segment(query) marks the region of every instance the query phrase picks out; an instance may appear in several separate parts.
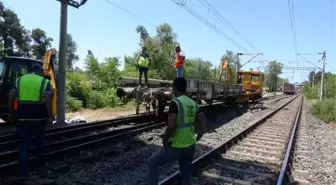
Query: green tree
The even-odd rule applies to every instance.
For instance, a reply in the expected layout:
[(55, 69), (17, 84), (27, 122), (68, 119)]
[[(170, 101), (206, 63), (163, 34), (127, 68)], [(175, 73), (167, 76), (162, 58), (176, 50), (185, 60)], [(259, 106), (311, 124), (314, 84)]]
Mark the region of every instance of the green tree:
[(66, 67), (68, 71), (73, 71), (73, 67), (74, 65), (79, 59), (78, 55), (76, 54), (77, 50), (77, 43), (74, 41), (72, 36), (70, 35), (72, 34), (67, 34), (67, 45), (66, 62)]
[(8, 55), (18, 55), (18, 53), (13, 52), (24, 47), (25, 41), (23, 36), (24, 32), (24, 27), (21, 25), (20, 20), (15, 12), (11, 10), (6, 8), (2, 2), (0, 2), (0, 42), (5, 51)]
[[(149, 68), (149, 77), (151, 78), (168, 79), (172, 80), (176, 75), (175, 69), (173, 65), (172, 54), (177, 43), (176, 38), (177, 37), (173, 30), (169, 24), (164, 23), (160, 25), (156, 28), (157, 32), (155, 36), (151, 37), (148, 33), (144, 26), (139, 25), (136, 29), (137, 33), (139, 33), (140, 37), (140, 45), (145, 46), (147, 49), (149, 55), (152, 62)], [(138, 76), (135, 66), (135, 62), (134, 59), (137, 54), (136, 52), (135, 56), (129, 57), (124, 57), (124, 75), (131, 76)]]
[(46, 52), (51, 46), (51, 44), (53, 40), (51, 37), (47, 37), (45, 31), (39, 28), (35, 28), (37, 29), (33, 29), (31, 33), (31, 37), (33, 42), (32, 47), (32, 51), (36, 59), (42, 60)]
[(279, 84), (278, 85), (279, 80), (279, 76), (282, 72), (282, 70), (283, 64), (274, 60), (270, 62), (265, 69), (266, 85), (271, 91), (276, 91)]
[(92, 56), (88, 56), (85, 60), (85, 68), (89, 78), (94, 88), (100, 88), (100, 84), (101, 70), (99, 62), (97, 58)]
[(117, 57), (108, 57), (110, 58), (106, 58), (104, 62), (101, 65), (100, 63), (100, 67), (101, 73), (100, 71), (101, 76), (101, 80), (105, 85), (108, 88), (113, 88), (118, 85), (118, 83), (120, 79), (121, 73), (118, 68), (119, 66), (119, 58)]

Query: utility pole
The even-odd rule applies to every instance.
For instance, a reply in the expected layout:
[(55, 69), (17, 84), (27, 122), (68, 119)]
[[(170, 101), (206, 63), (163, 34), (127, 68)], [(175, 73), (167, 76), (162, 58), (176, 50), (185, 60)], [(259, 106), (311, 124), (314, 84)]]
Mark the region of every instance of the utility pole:
[(321, 54), (322, 54), (323, 65), (322, 69), (321, 82), (320, 97), (320, 101), (322, 101), (324, 97), (324, 81), (325, 81), (324, 77), (325, 69), (326, 57), (326, 53), (325, 51), (322, 53), (318, 53)]
[(60, 124), (64, 124), (65, 122), (65, 107), (66, 109), (65, 102), (65, 81), (66, 65), (67, 35), (67, 19), (68, 5), (73, 7), (78, 8), (86, 3), (87, 0), (83, 0), (79, 3), (72, 0), (58, 0), (56, 1), (60, 1), (61, 5), (60, 20), (60, 30), (59, 57), (58, 66), (57, 93), (57, 123)]

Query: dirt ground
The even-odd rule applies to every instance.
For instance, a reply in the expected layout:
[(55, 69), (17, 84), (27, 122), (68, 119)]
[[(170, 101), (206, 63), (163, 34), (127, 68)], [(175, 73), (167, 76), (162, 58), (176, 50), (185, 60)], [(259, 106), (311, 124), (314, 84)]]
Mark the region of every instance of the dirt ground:
[[(90, 122), (90, 121), (103, 120), (112, 119), (117, 117), (130, 115), (135, 114), (135, 108), (103, 108), (101, 109), (92, 110), (88, 109), (84, 109), (78, 112), (68, 113), (66, 114), (66, 118), (69, 119), (70, 119), (75, 116), (83, 116), (86, 120)], [(144, 110), (140, 110), (140, 112), (144, 112)]]

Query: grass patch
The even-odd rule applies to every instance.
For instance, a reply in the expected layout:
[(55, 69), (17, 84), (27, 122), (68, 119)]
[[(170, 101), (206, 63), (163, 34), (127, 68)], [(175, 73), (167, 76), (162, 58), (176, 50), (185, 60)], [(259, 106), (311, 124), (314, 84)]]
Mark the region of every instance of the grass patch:
[(315, 116), (324, 121), (327, 123), (335, 122), (336, 120), (336, 100), (334, 99), (329, 99), (321, 101), (316, 101), (312, 102), (313, 104), (312, 108), (312, 112)]

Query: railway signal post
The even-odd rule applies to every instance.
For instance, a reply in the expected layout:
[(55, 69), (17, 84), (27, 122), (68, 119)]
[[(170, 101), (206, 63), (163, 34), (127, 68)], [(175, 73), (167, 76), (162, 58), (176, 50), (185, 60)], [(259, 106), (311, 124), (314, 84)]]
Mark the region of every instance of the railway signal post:
[(57, 95), (57, 123), (60, 124), (64, 124), (65, 120), (65, 78), (66, 60), (67, 42), (66, 44), (67, 34), (67, 19), (68, 5), (73, 7), (78, 8), (86, 3), (87, 0), (81, 0), (79, 3), (75, 1), (71, 0), (58, 0), (56, 1), (60, 1), (61, 5), (60, 26), (59, 56), (58, 69), (58, 77), (57, 84), (58, 88)]

